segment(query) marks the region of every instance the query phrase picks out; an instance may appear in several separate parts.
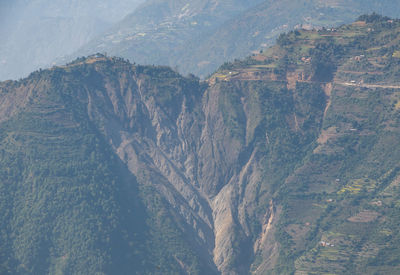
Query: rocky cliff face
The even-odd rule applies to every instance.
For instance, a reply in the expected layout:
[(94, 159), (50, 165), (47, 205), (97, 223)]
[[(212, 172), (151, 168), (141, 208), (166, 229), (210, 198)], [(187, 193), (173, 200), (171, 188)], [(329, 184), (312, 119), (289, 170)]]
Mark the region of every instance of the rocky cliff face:
[[(89, 116), (97, 125), (121, 160), (125, 162), (133, 174), (138, 178), (139, 184), (151, 185), (167, 200), (169, 208), (182, 219), (183, 225), (190, 239), (195, 240), (198, 253), (208, 259), (224, 274), (242, 274), (249, 270), (252, 253), (262, 253), (264, 246), (272, 246), (270, 233), (276, 221), (274, 217), (275, 207), (269, 199), (271, 191), (264, 190), (264, 198), (259, 202), (259, 191), (262, 185), (270, 183), (265, 178), (265, 150), (269, 149), (268, 142), (278, 143), (280, 139), (272, 134), (268, 136), (261, 104), (269, 95), (284, 104), (275, 107), (274, 112), (278, 112), (276, 119), (283, 119), (286, 124), (278, 126), (287, 129), (285, 134), (300, 135), (300, 126), (290, 126), (295, 106), (300, 104), (282, 84), (278, 86), (279, 95), (271, 95), (275, 88), (264, 87), (266, 95), (257, 95), (257, 88), (251, 83), (221, 83), (207, 89), (195, 79), (185, 79), (168, 69), (152, 69), (158, 71), (154, 76), (143, 73), (140, 67), (129, 73), (124, 73), (117, 81), (102, 77), (104, 85), (100, 94), (94, 87), (88, 87), (85, 101), (88, 107)], [(313, 108), (321, 115), (323, 111), (325, 94), (317, 88), (316, 97), (322, 98), (322, 104), (310, 102), (300, 102), (307, 111)], [(261, 237), (253, 236), (258, 218), (254, 212), (261, 208), (266, 212), (258, 214), (263, 216), (263, 232)], [(95, 65), (93, 73), (103, 75), (101, 64)], [(284, 100), (289, 100), (292, 106), (285, 106)], [(256, 246), (251, 238), (258, 238)], [(143, 177), (142, 173), (147, 173), (150, 177)]]
[[(6, 120), (28, 110), (44, 108), (54, 86), (62, 98), (73, 97), (75, 109), (80, 109), (101, 134), (112, 150), (127, 167), (142, 188), (150, 188), (164, 200), (164, 205), (176, 220), (177, 225), (182, 231), (186, 240), (210, 272), (229, 274), (242, 274), (249, 270), (254, 253), (261, 253), (266, 249), (275, 251), (275, 255), (267, 255), (272, 266), (277, 249), (272, 232), (276, 223), (275, 212), (280, 210), (273, 203), (270, 190), (261, 190), (264, 183), (269, 181), (265, 178), (266, 151), (271, 143), (276, 143), (278, 138), (266, 132), (263, 104), (271, 97), (279, 101), (294, 100), (283, 84), (278, 87), (279, 95), (273, 95), (275, 87), (269, 88), (267, 83), (265, 94), (260, 94), (251, 82), (218, 83), (210, 87), (195, 78), (184, 78), (168, 68), (134, 66), (124, 61), (95, 56), (72, 64), (66, 67), (53, 69), (44, 73), (45, 77), (39, 72), (32, 75), (30, 80), (19, 83), (12, 82), (2, 83), (2, 119)], [(183, 260), (176, 258), (184, 273), (190, 271)], [(293, 115), (278, 109), (278, 115), (288, 118)], [(55, 118), (57, 123), (74, 123), (64, 121), (65, 117)], [(264, 229), (259, 236), (255, 234), (260, 226)], [(296, 129), (291, 130), (288, 123), (288, 132), (295, 134)], [(56, 110), (59, 105), (45, 107)], [(260, 191), (265, 192), (260, 198)]]
[[(398, 32), (398, 22), (369, 18), (335, 31), (299, 31), (280, 37), (278, 46), (265, 53), (223, 67), (205, 83), (194, 77), (183, 77), (167, 67), (135, 66), (123, 60), (98, 55), (78, 60), (68, 65), (34, 73), (27, 80), (0, 83), (1, 154), (3, 162), (1, 195), (8, 198), (0, 207), (9, 210), (0, 223), (12, 226), (2, 231), (1, 268), (12, 273), (57, 272), (68, 274), (83, 270), (107, 273), (121, 272), (117, 265), (141, 274), (285, 274), (332, 270), (361, 272), (396, 270), (395, 258), (386, 262), (388, 251), (394, 251), (397, 238), (396, 226), (399, 153), (397, 149), (399, 87), (394, 76), (399, 65), (393, 45), (393, 25)], [(73, 242), (84, 231), (89, 241), (77, 253)], [(87, 193), (77, 204), (62, 201), (63, 192), (78, 197)], [(87, 207), (77, 208), (75, 214), (86, 219), (71, 218), (68, 209), (87, 202)], [(29, 229), (41, 227), (30, 243), (24, 239)], [(60, 226), (69, 223), (78, 229), (60, 230)], [(24, 152), (25, 141), (32, 149), (32, 154)], [(22, 197), (13, 186), (26, 188)], [(35, 214), (24, 213), (26, 202)], [(52, 223), (45, 213), (57, 218), (57, 224)], [(47, 257), (46, 263), (36, 264), (40, 257)], [(36, 167), (38, 161), (50, 168)], [(39, 232), (47, 232), (49, 237), (40, 236)], [(87, 259), (81, 255), (92, 255), (96, 255)], [(90, 220), (99, 221), (95, 227)], [(384, 50), (387, 58), (380, 58)], [(384, 71), (391, 67), (391, 75)], [(379, 43), (371, 37), (379, 37)], [(31, 202), (23, 200), (31, 196)]]

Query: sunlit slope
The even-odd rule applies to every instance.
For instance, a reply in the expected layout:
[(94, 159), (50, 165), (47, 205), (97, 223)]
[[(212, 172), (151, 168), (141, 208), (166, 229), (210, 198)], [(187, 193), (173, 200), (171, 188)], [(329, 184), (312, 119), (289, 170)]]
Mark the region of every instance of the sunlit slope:
[(184, 74), (193, 73), (204, 78), (214, 71), (225, 61), (245, 57), (252, 51), (257, 51), (274, 43), (279, 34), (303, 25), (306, 28), (320, 27), (324, 26), (329, 27), (351, 22), (361, 14), (375, 12), (394, 17), (400, 16), (400, 9), (397, 1), (387, 0), (382, 1), (372, 0), (367, 1), (359, 0), (344, 1), (340, 0), (311, 0), (291, 1), (287, 0), (269, 1), (175, 1), (160, 0), (148, 2), (100, 37), (91, 41), (73, 56), (79, 56), (102, 52), (123, 57), (140, 64), (150, 64), (167, 65), (176, 68)]
[(184, 77), (167, 67), (134, 65), (121, 59), (98, 55), (78, 59), (67, 65), (36, 72), (20, 82), (4, 82), (0, 83), (1, 212), (1, 265), (2, 271), (9, 270), (11, 274), (64, 273), (124, 273), (126, 269), (141, 274), (377, 274), (395, 274), (399, 272), (399, 168), (400, 86), (399, 77), (400, 21), (373, 15), (360, 17), (357, 22), (332, 29), (310, 30), (299, 29), (280, 36), (276, 45), (240, 61), (225, 64), (204, 82), (193, 76)]

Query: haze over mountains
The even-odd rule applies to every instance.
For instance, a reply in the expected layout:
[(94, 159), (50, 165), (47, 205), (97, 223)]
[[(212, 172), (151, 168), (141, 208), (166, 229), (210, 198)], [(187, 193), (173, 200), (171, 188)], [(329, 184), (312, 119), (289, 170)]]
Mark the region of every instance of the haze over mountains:
[[(19, 0), (15, 1), (5, 0), (0, 3), (0, 13), (6, 15), (1, 18), (0, 33), (3, 37), (0, 41), (0, 80), (17, 79), (40, 67), (44, 68), (52, 66), (54, 62), (60, 65), (79, 57), (99, 52), (123, 57), (140, 64), (168, 65), (177, 69), (184, 74), (193, 73), (203, 78), (214, 71), (222, 64), (227, 61), (247, 56), (251, 51), (258, 51), (273, 43), (281, 32), (290, 30), (297, 26), (334, 26), (353, 21), (359, 14), (376, 12), (395, 17), (400, 16), (400, 9), (397, 1), (389, 0), (301, 0), (297, 1), (281, 0), (277, 1), (265, 0), (246, 1), (242, 0), (184, 0), (176, 1), (168, 0), (106, 1), (58, 1), (40, 0), (29, 1)], [(136, 8), (140, 2), (144, 4)]]
[(74, 0), (2, 0), (0, 4), (0, 80), (15, 79), (26, 76), (32, 71), (42, 67), (47, 67), (58, 58), (71, 54), (86, 43), (103, 32), (130, 12), (142, 1), (138, 0), (120, 0), (116, 1), (104, 0), (95, 1), (91, 0), (80, 1)]
[(0, 253), (0, 274), (214, 274), (231, 275), (254, 274), (400, 274), (400, 20), (374, 14), (358, 16), (372, 11), (400, 18), (400, 4), (392, 0), (256, 0), (156, 0), (128, 1), (7, 0), (0, 3), (0, 79), (26, 77), (17, 81), (0, 81)]
[(280, 36), (275, 46), (242, 60), (224, 64), (204, 82), (192, 75), (184, 77), (168, 67), (135, 65), (122, 59), (99, 54), (77, 59), (69, 64), (35, 72), (20, 81), (0, 82), (0, 226), (0, 274), (7, 274), (365, 274), (398, 274), (400, 270), (400, 107), (400, 21), (374, 15), (361, 16), (357, 22), (333, 29), (309, 30), (300, 29)]
[(176, 67), (184, 74), (191, 73), (204, 77), (218, 68), (223, 62), (246, 56), (252, 51), (261, 49), (272, 43), (281, 32), (291, 30), (297, 25), (305, 24), (309, 27), (328, 26), (335, 26), (352, 21), (361, 14), (376, 11), (393, 17), (400, 16), (400, 9), (397, 1), (387, 0), (353, 0), (349, 1), (335, 0), (306, 0), (292, 1), (286, 0), (270, 1), (246, 1), (242, 0), (218, 1), (172, 1), (161, 0), (157, 1), (148, 1), (101, 37), (92, 41), (81, 50), (77, 52), (77, 56), (86, 55), (96, 52), (106, 52), (111, 55), (118, 55), (141, 64), (161, 64)]

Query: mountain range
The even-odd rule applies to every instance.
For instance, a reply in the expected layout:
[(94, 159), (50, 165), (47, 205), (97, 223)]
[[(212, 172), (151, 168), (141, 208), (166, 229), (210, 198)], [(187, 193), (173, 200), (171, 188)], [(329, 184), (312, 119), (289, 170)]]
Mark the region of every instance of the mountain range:
[(147, 64), (168, 65), (177, 69), (184, 74), (192, 73), (203, 78), (214, 72), (224, 62), (246, 57), (252, 51), (258, 51), (273, 44), (280, 33), (291, 30), (295, 28), (332, 27), (351, 22), (361, 14), (376, 12), (394, 17), (400, 17), (400, 9), (397, 1), (387, 0), (353, 0), (349, 1), (339, 0), (303, 0), (297, 1), (281, 0), (277, 1), (267, 0), (248, 1), (240, 0), (218, 1), (214, 0), (180, 1), (157, 0), (146, 2), (104, 34), (93, 40), (76, 52), (73, 57), (87, 55), (99, 52), (120, 56), (140, 64)]
[(92, 1), (38, 0), (29, 1), (23, 0), (5, 0), (0, 3), (0, 80), (15, 79), (27, 76), (30, 72), (39, 68), (48, 68), (55, 64), (62, 65), (78, 57), (85, 56), (100, 52), (115, 56), (119, 56), (140, 64), (169, 65), (185, 75), (192, 73), (203, 79), (210, 75), (224, 62), (246, 57), (250, 52), (257, 52), (273, 44), (280, 33), (295, 28), (334, 27), (351, 22), (361, 14), (376, 12), (396, 18), (400, 16), (400, 8), (395, 0), (305, 0), (295, 1), (281, 0), (277, 1), (265, 0), (248, 1), (242, 0), (145, 0)]
[(136, 65), (123, 59), (100, 54), (79, 58), (68, 64), (34, 72), (22, 80), (0, 82), (0, 274), (371, 274), (395, 274), (399, 273), (400, 157), (399, 147), (400, 117), (400, 21), (373, 14), (360, 17), (356, 22), (338, 27), (309, 30), (302, 28), (280, 35), (275, 45), (241, 60), (226, 63), (204, 81), (193, 75), (183, 76), (168, 67)]

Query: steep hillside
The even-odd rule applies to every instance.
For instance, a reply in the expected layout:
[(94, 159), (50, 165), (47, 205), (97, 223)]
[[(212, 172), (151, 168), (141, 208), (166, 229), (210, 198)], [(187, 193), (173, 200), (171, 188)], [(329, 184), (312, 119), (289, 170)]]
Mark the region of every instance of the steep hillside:
[(400, 40), (400, 21), (372, 15), (360, 17), (358, 22), (335, 29), (299, 30), (280, 36), (275, 46), (241, 61), (225, 64), (204, 83), (193, 76), (183, 77), (167, 67), (133, 65), (121, 59), (97, 55), (79, 59), (67, 65), (33, 73), (27, 79), (0, 83), (0, 211), (5, 214), (0, 217), (0, 267), (3, 274), (73, 274), (77, 273), (122, 274), (134, 271), (139, 274), (397, 274), (400, 269), (399, 254), (400, 148), (398, 139), (400, 128)]
[(349, 1), (337, 0), (309, 0), (293, 1), (285, 0), (273, 1), (269, 0), (247, 1), (177, 1), (160, 0), (149, 1), (101, 37), (92, 41), (75, 54), (74, 57), (101, 52), (124, 57), (141, 64), (161, 64), (176, 67), (184, 74), (193, 73), (203, 78), (215, 70), (225, 61), (245, 57), (252, 51), (257, 51), (273, 43), (279, 34), (302, 25), (308, 28), (315, 26), (323, 26), (330, 27), (351, 22), (361, 14), (376, 12), (395, 17), (400, 16), (400, 9), (397, 1), (387, 0), (353, 0)]
[[(294, 102), (290, 105), (288, 100), (275, 106), (293, 105), (294, 111), (285, 112), (285, 119), (274, 125), (277, 129), (289, 129), (290, 136), (278, 139), (281, 146), (291, 140), (278, 155), (278, 160), (288, 155), (292, 159), (272, 162), (280, 165), (270, 171), (264, 181), (274, 184), (277, 191), (271, 205), (276, 212), (272, 219), (266, 219), (259, 239), (269, 238), (262, 235), (274, 228), (274, 219), (276, 219), (276, 239), (279, 250), (274, 264), (265, 260), (273, 254), (270, 246), (265, 250), (256, 248), (252, 271), (257, 274), (273, 273), (318, 274), (338, 273), (375, 274), (391, 274), (399, 272), (397, 221), (399, 211), (396, 205), (399, 195), (396, 189), (399, 179), (400, 153), (398, 149), (399, 121), (399, 71), (400, 61), (398, 57), (400, 22), (374, 15), (361, 17), (358, 22), (335, 29), (316, 31), (299, 30), (279, 37), (277, 45), (262, 54), (253, 56), (242, 62), (224, 65), (211, 81), (218, 83), (245, 82), (277, 83), (284, 86)], [(267, 145), (272, 140), (267, 128)], [(277, 172), (282, 173), (279, 177), (271, 177)]]
[[(0, 144), (1, 212), (1, 273), (18, 274), (131, 274), (174, 274), (180, 273), (213, 274), (216, 269), (204, 248), (189, 238), (193, 229), (183, 225), (181, 216), (176, 215), (168, 202), (169, 198), (161, 195), (161, 186), (168, 186), (166, 180), (143, 161), (140, 165), (146, 167), (134, 175), (127, 166), (126, 159), (120, 159), (109, 142), (126, 142), (125, 146), (134, 146), (124, 139), (123, 129), (142, 137), (140, 130), (154, 134), (147, 126), (146, 109), (139, 99), (138, 84), (146, 75), (136, 77), (137, 70), (127, 63), (117, 60), (89, 60), (68, 65), (68, 67), (33, 73), (29, 78), (18, 82), (1, 82), (1, 140)], [(167, 68), (153, 71), (161, 84), (152, 84), (147, 91), (147, 96), (162, 90), (178, 88), (182, 93), (195, 94), (199, 82), (184, 79)], [(116, 104), (122, 97), (126, 100), (119, 110)], [(184, 207), (183, 200), (178, 196), (180, 207)], [(176, 191), (170, 196), (177, 197)]]
[(397, 3), (389, 0), (385, 1), (361, 1), (357, 0), (347, 1), (308, 1), (310, 0), (299, 1), (279, 0), (281, 1), (264, 1), (255, 7), (249, 9), (231, 20), (225, 22), (214, 31), (211, 35), (193, 40), (187, 48), (190, 51), (182, 51), (183, 57), (179, 57), (178, 66), (184, 72), (189, 71), (204, 76), (213, 71), (226, 61), (245, 57), (252, 51), (257, 51), (273, 44), (280, 33), (302, 27), (306, 28), (323, 27), (332, 27), (351, 22), (361, 14), (376, 12), (395, 17), (400, 16), (400, 9)]

